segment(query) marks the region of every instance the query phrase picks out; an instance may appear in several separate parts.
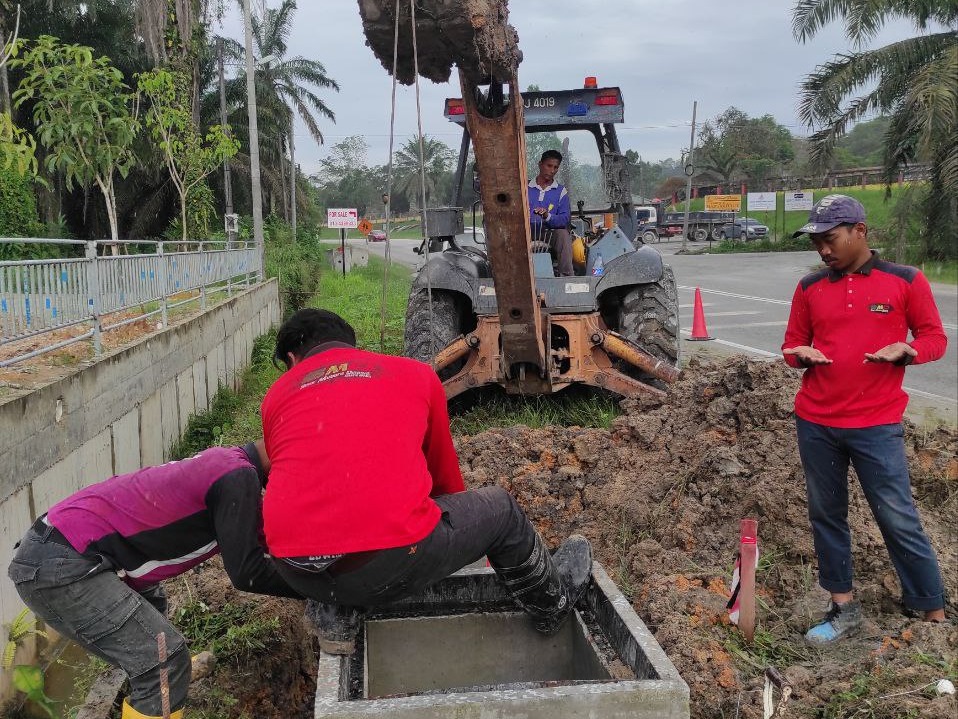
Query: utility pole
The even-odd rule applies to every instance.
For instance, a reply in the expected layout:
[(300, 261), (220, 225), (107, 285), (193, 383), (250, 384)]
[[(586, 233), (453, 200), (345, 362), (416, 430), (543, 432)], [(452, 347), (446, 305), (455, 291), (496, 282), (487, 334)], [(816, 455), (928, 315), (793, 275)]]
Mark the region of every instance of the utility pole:
[(291, 120), (289, 135), (290, 165), (291, 175), (291, 209), (290, 216), (293, 241), (296, 242), (297, 232), (297, 210), (296, 195), (297, 189), (296, 185), (297, 175), (297, 171), (295, 161), (294, 120)]
[(244, 17), (248, 118), (249, 126), (250, 161), (252, 193), (253, 228), (254, 243), (260, 255), (261, 267), (260, 277), (262, 278), (265, 270), (265, 251), (264, 240), (258, 128), (255, 83), (255, 64), (253, 54), (252, 29), (250, 6), (250, 0), (243, 0), (243, 11)]
[(685, 210), (683, 226), (682, 247), (683, 252), (687, 249), (688, 237), (689, 213), (691, 196), (692, 180), (692, 176), (694, 173), (694, 166), (693, 161), (696, 123), (697, 101), (693, 101), (693, 108), (690, 145), (686, 164), (684, 169), (687, 176), (685, 206)]
[[(219, 88), (220, 112), (220, 123), (224, 130), (228, 128), (227, 119), (225, 89), (224, 66), (224, 44), (222, 38), (217, 38), (217, 45), (218, 70)], [(225, 215), (232, 215), (234, 211), (233, 204), (231, 182), (231, 173), (229, 165), (229, 160), (225, 159), (223, 165), (224, 181)], [(228, 233), (227, 241), (232, 243), (234, 239), (232, 233)]]

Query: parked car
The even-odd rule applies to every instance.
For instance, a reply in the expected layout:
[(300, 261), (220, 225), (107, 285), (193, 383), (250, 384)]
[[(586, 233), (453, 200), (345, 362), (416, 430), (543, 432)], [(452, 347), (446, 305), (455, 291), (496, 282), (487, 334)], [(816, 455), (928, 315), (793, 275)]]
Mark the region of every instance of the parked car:
[(721, 239), (731, 238), (745, 241), (749, 241), (759, 239), (763, 239), (768, 236), (769, 228), (752, 218), (745, 217), (737, 219), (732, 223), (725, 224), (720, 231), (720, 235)]
[(367, 240), (373, 242), (385, 241), (387, 238), (386, 232), (384, 230), (374, 229), (367, 236)]

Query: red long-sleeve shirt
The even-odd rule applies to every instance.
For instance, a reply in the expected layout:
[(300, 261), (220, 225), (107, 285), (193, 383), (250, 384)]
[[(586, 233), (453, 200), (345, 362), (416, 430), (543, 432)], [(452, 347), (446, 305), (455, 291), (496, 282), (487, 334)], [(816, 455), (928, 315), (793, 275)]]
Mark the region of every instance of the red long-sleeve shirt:
[[(864, 354), (907, 339), (909, 329), (914, 339), (908, 344), (919, 353), (908, 363), (917, 364), (938, 360), (945, 352), (947, 341), (929, 283), (918, 269), (881, 260), (874, 255), (861, 269), (846, 275), (827, 269), (807, 275), (796, 287), (782, 349), (812, 345), (833, 362), (806, 368), (795, 402), (795, 414), (808, 421), (832, 427), (859, 428), (900, 422), (909, 397), (902, 388), (905, 366), (887, 363), (864, 362)], [(804, 367), (795, 356), (785, 355), (786, 362), (793, 367)]]
[(437, 375), (429, 366), (411, 359), (377, 354), (338, 344), (310, 356), (282, 375), (268, 391), (261, 406), (265, 444), (272, 464), (264, 502), (264, 529), (272, 556), (293, 557), (337, 554), (403, 546), (420, 541), (436, 527), (441, 512), (431, 497), (465, 490), (449, 427), (445, 394)]

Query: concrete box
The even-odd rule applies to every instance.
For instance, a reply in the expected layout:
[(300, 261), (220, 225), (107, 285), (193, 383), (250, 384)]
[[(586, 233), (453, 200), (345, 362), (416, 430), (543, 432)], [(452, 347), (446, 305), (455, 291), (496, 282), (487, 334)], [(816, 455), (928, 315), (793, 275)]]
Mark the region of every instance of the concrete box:
[(464, 569), (430, 588), (425, 593), (367, 614), (355, 654), (347, 657), (320, 654), (315, 711), (316, 719), (557, 719), (689, 719), (689, 689), (634, 610), (598, 563), (594, 565), (591, 588), (574, 616), (555, 636), (539, 635), (501, 587), (491, 569)]

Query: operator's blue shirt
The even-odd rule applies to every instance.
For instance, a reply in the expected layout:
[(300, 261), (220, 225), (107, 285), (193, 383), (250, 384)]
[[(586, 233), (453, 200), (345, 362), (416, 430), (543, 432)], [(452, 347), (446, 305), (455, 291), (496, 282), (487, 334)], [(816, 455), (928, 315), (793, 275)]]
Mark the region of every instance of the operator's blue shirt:
[(548, 212), (544, 221), (545, 228), (558, 229), (563, 229), (567, 227), (571, 218), (570, 200), (566, 188), (554, 180), (551, 185), (544, 189), (538, 186), (534, 178), (528, 185), (528, 197), (530, 209), (530, 221), (533, 226), (539, 225), (544, 220), (538, 215), (534, 214), (534, 210), (538, 208), (545, 208)]

